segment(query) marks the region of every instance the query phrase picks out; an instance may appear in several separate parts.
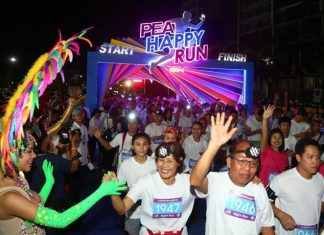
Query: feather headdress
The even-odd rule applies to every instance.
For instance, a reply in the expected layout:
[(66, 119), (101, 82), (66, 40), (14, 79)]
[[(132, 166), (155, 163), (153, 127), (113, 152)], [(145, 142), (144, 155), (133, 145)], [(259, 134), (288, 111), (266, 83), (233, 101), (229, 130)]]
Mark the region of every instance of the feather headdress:
[(6, 175), (13, 176), (16, 172), (18, 168), (18, 149), (24, 148), (23, 137), (24, 137), (23, 126), (27, 120), (32, 120), (35, 108), (39, 108), (39, 98), (50, 84), (54, 81), (59, 72), (64, 83), (64, 77), (62, 69), (67, 59), (72, 62), (74, 53), (78, 55), (80, 54), (80, 49), (79, 45), (76, 41), (79, 39), (88, 42), (90, 46), (92, 46), (91, 41), (82, 36), (91, 28), (88, 28), (66, 40), (62, 40), (60, 32), (59, 35), (59, 40), (49, 52), (40, 56), (29, 70), (26, 76), (13, 95), (9, 100), (4, 117), (2, 119), (3, 130), (0, 141), (1, 155), (1, 167)]

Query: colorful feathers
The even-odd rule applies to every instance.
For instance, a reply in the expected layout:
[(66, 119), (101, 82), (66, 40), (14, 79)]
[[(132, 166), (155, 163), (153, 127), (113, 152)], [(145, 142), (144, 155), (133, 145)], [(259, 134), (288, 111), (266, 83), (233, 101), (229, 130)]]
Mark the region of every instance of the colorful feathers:
[(21, 140), (23, 136), (23, 126), (28, 120), (32, 120), (35, 108), (39, 108), (39, 97), (44, 93), (46, 89), (56, 78), (59, 72), (64, 83), (64, 78), (62, 68), (68, 58), (70, 63), (73, 59), (73, 53), (80, 55), (80, 48), (76, 40), (83, 40), (87, 42), (92, 46), (91, 41), (82, 36), (91, 28), (88, 28), (66, 40), (62, 40), (60, 32), (59, 35), (59, 40), (51, 50), (51, 51), (40, 56), (29, 70), (23, 81), (18, 87), (15, 93), (11, 98), (8, 103), (4, 117), (2, 118), (3, 132), (0, 139), (1, 153), (1, 165), (6, 174), (12, 175), (18, 166), (17, 156), (12, 156), (16, 154), (16, 149), (21, 147)]

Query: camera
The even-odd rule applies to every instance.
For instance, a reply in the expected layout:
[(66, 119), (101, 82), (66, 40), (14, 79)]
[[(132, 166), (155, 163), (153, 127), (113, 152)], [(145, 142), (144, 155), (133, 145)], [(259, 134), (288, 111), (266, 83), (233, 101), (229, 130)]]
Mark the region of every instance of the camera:
[(59, 136), (59, 142), (62, 144), (69, 144), (70, 142), (69, 133), (67, 132), (61, 132)]
[(67, 127), (63, 127), (60, 132), (59, 135), (59, 143), (64, 144), (69, 144), (70, 142), (69, 129)]

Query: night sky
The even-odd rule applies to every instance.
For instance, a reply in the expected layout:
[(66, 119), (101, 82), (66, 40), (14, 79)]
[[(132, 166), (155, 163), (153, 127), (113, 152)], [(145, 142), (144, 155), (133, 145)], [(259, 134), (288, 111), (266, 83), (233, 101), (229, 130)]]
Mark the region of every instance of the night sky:
[[(92, 26), (96, 27), (86, 35), (93, 43), (95, 47), (104, 42), (109, 42), (111, 38), (130, 37), (138, 38), (139, 32), (139, 23), (157, 20), (166, 20), (175, 17), (179, 17), (182, 13), (180, 0), (143, 0), (139, 1), (129, 0), (102, 0), (82, 1), (72, 3), (68, 1), (46, 1), (46, 4), (33, 3), (32, 1), (15, 1), (1, 0), (0, 5), (1, 29), (1, 48), (0, 52), (1, 64), (0, 71), (2, 75), (9, 69), (14, 66), (16, 71), (22, 71), (26, 73), (28, 69), (38, 57), (43, 53), (49, 51), (56, 42), (58, 38), (58, 30), (61, 29), (63, 38), (67, 38), (87, 27)], [(82, 59), (78, 58), (75, 63), (85, 65), (86, 52), (89, 48), (86, 43), (81, 42), (82, 49), (81, 54)], [(11, 65), (9, 61), (10, 56), (16, 56), (18, 61), (15, 65)]]

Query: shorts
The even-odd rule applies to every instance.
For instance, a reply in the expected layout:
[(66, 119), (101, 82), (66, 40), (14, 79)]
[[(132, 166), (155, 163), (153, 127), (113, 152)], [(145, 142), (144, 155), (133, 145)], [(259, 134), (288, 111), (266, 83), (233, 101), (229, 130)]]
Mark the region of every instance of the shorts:
[(135, 235), (139, 234), (141, 227), (141, 223), (139, 218), (137, 219), (126, 218), (125, 221), (125, 231), (126, 231), (131, 235)]

